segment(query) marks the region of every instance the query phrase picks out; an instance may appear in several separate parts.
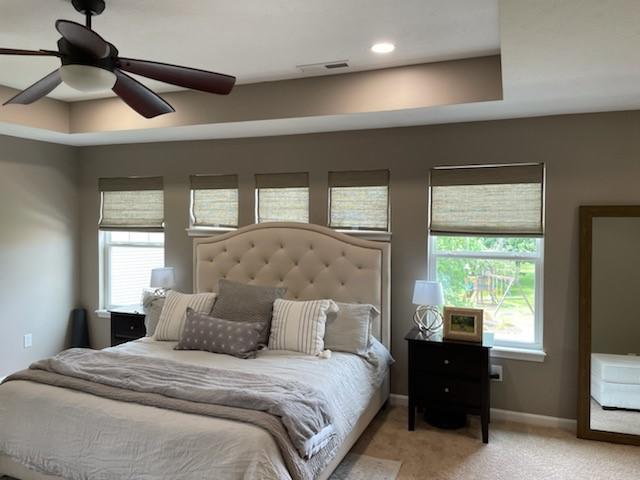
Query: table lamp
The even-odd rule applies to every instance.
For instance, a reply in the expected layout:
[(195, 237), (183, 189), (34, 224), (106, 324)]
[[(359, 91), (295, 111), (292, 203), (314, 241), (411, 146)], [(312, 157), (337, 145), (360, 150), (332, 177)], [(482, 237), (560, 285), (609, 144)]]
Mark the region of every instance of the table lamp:
[(172, 289), (175, 285), (175, 271), (173, 267), (165, 267), (163, 268), (158, 268), (152, 269), (151, 274), (150, 287), (154, 289), (154, 295), (159, 296), (166, 296), (166, 291)]
[(443, 321), (443, 317), (439, 307), (444, 304), (444, 297), (441, 282), (418, 280), (415, 283), (412, 303), (418, 306), (413, 318), (414, 322), (421, 332), (430, 334), (442, 327)]

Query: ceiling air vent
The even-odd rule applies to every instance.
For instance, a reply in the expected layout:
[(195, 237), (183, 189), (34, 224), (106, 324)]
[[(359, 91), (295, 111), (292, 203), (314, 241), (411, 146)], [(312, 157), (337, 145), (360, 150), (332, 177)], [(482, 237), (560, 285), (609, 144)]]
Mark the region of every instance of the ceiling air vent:
[(321, 73), (329, 71), (334, 71), (349, 68), (348, 60), (337, 60), (337, 61), (314, 63), (315, 64), (305, 64), (296, 66), (301, 72), (308, 73)]

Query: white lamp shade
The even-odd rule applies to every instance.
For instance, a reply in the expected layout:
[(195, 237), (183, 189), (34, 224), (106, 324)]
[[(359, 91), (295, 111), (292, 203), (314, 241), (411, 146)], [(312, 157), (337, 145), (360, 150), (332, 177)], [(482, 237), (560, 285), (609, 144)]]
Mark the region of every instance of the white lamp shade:
[(60, 70), (61, 77), (64, 83), (77, 90), (85, 92), (98, 92), (112, 89), (117, 81), (116, 75), (112, 72), (102, 68), (86, 65), (69, 64), (61, 67)]
[(413, 304), (418, 305), (440, 306), (444, 304), (444, 298), (442, 286), (440, 282), (419, 280), (415, 282), (413, 297)]
[(173, 267), (167, 267), (161, 268), (152, 269), (151, 276), (150, 287), (155, 288), (172, 289), (175, 285), (175, 273)]

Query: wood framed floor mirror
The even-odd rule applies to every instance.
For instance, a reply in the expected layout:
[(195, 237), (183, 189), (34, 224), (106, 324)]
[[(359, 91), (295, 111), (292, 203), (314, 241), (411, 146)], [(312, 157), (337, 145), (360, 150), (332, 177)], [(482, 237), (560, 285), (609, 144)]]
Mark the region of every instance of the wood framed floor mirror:
[(579, 368), (578, 431), (578, 438), (636, 445), (640, 445), (640, 206), (581, 206), (580, 211)]

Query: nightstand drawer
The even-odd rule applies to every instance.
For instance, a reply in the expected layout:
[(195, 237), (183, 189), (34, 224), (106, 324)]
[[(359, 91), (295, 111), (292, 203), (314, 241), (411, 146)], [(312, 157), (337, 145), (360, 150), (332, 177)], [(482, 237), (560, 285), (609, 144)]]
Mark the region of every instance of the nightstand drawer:
[(120, 338), (125, 338), (136, 339), (145, 336), (146, 332), (144, 322), (144, 316), (134, 315), (112, 314), (112, 320), (113, 335)]
[(419, 371), (433, 373), (444, 376), (450, 376), (474, 379), (480, 379), (483, 374), (484, 363), (482, 355), (482, 351), (476, 351), (462, 347), (460, 348), (437, 348), (419, 348), (416, 353), (416, 361), (415, 368)]
[(460, 405), (475, 408), (479, 408), (481, 404), (481, 386), (479, 382), (468, 381), (448, 378), (442, 378), (435, 376), (430, 376), (421, 382), (420, 391), (419, 395), (427, 405)]

